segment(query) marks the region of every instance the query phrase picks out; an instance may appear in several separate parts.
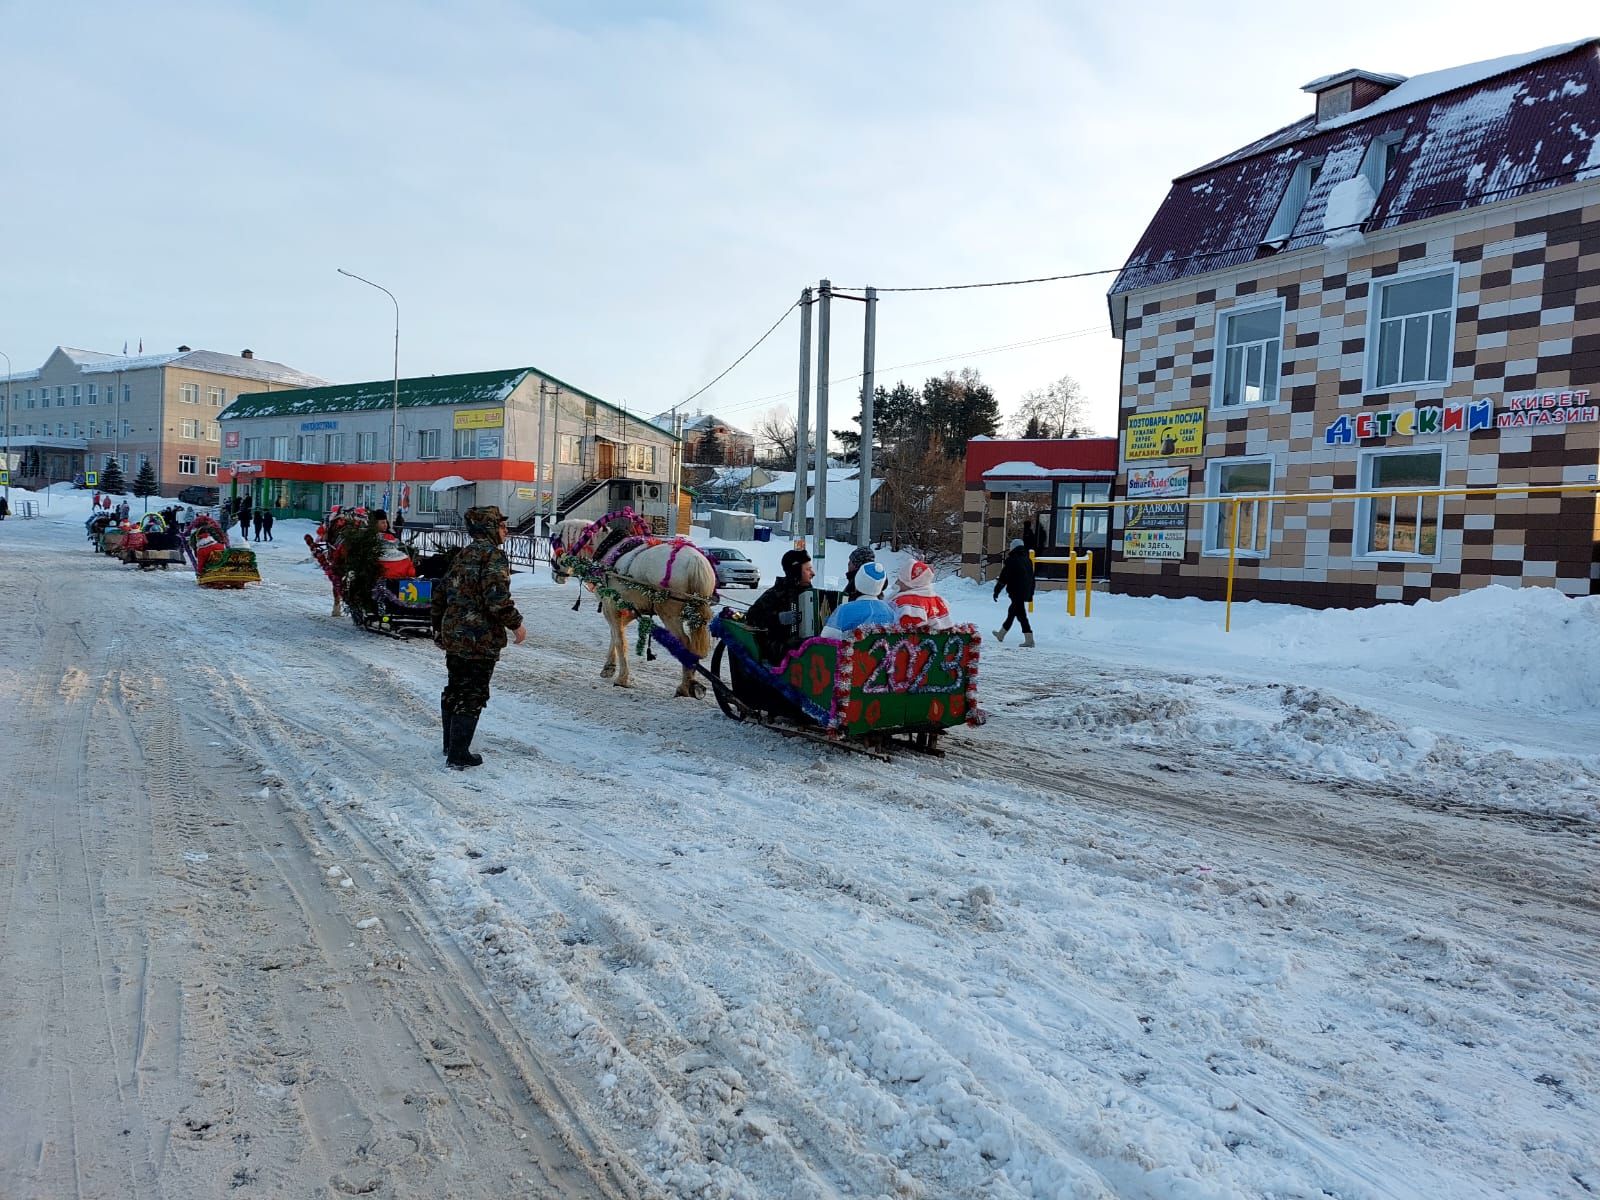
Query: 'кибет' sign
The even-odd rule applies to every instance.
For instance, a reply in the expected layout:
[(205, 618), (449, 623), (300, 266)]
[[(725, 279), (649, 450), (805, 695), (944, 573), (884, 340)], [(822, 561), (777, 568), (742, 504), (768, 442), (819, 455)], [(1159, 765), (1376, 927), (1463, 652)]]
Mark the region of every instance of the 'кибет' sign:
[(1489, 398), (1460, 404), (1449, 404), (1341, 415), (1324, 430), (1324, 441), (1327, 446), (1348, 445), (1356, 441), (1393, 436), (1411, 436), (1436, 433), (1469, 432), (1494, 428), (1493, 404)]
[(1162, 412), (1134, 414), (1127, 418), (1124, 459), (1131, 460), (1153, 458), (1198, 456), (1203, 452), (1206, 415), (1204, 406)]
[(1583, 390), (1535, 393), (1507, 397), (1504, 409), (1496, 417), (1496, 425), (1501, 429), (1541, 425), (1585, 423), (1600, 421), (1600, 405), (1590, 404), (1591, 392)]

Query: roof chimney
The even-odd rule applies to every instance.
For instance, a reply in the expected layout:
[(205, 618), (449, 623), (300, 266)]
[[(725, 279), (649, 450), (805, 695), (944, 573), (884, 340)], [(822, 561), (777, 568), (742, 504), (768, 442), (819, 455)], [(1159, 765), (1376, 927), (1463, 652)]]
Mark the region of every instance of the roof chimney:
[(240, 357), (246, 359), (253, 359), (253, 349), (245, 348), (240, 353)]
[(177, 348), (179, 353), (186, 353), (191, 351), (191, 347), (185, 345), (181, 345)]
[(1320, 124), (1365, 107), (1406, 81), (1406, 77), (1378, 73), (1353, 68), (1314, 80), (1301, 89), (1316, 96), (1316, 122)]

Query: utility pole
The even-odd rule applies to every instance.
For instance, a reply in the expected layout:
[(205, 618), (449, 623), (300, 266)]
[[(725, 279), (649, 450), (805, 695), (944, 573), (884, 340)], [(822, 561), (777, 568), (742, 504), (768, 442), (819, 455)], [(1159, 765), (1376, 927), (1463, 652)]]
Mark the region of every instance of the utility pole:
[(874, 287), (866, 287), (863, 356), (863, 378), (861, 404), (861, 428), (858, 458), (859, 482), (856, 543), (860, 547), (872, 546), (871, 510), (874, 430), (876, 313), (877, 293)]
[(11, 449), (11, 385), (13, 370), (9, 356), (0, 351), (0, 357), (4, 357), (6, 362), (5, 416), (4, 432), (5, 436), (5, 452), (4, 463), (6, 478), (4, 493), (9, 508), (10, 475), (12, 470)]
[(808, 286), (802, 290), (800, 299), (801, 313), (801, 327), (795, 457), (795, 477), (791, 529), (793, 545), (803, 548), (806, 534), (804, 519), (806, 500), (807, 442), (809, 416), (812, 289)]
[[(551, 387), (541, 378), (539, 385), (540, 404), (534, 487), (535, 485), (534, 513), (543, 517), (543, 533), (547, 536), (552, 532), (550, 512), (546, 504), (553, 505), (554, 478), (552, 460), (546, 457), (546, 397), (552, 393), (559, 395), (559, 388)], [(548, 502), (543, 498), (544, 478), (547, 474), (550, 479), (551, 496)]]
[(816, 483), (813, 490), (815, 527), (813, 556), (816, 576), (826, 587), (826, 507), (828, 447), (828, 377), (830, 366), (830, 315), (832, 292), (830, 279), (822, 279), (819, 284), (819, 310), (816, 390), (817, 394)]

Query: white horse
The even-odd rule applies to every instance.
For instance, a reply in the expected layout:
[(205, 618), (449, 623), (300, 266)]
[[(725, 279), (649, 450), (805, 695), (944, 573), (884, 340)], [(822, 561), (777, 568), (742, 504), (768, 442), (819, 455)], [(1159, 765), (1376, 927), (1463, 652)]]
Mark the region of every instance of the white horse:
[[(631, 687), (627, 653), (627, 627), (638, 615), (658, 619), (694, 660), (703, 659), (711, 650), (712, 599), (717, 587), (715, 569), (701, 550), (685, 538), (665, 540), (643, 534), (643, 522), (626, 508), (592, 523), (574, 519), (561, 522), (552, 541), (553, 577), (560, 583), (573, 573), (598, 594), (612, 637), (601, 675), (621, 687)], [(692, 666), (685, 663), (676, 695), (696, 697), (705, 694)]]

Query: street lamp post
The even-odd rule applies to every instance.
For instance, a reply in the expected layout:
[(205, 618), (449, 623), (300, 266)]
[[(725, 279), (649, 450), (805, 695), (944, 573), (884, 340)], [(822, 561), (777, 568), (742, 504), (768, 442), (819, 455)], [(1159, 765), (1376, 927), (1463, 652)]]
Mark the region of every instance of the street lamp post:
[(10, 410), (12, 365), (8, 355), (0, 350), (0, 356), (6, 360), (5, 415), (4, 433), (5, 437), (5, 457), (6, 481), (4, 489), (8, 510), (9, 506), (10, 473), (12, 468), (11, 453), (11, 433)]
[(386, 501), (386, 508), (397, 508), (396, 502), (398, 495), (396, 488), (398, 445), (398, 355), (399, 333), (399, 308), (397, 299), (389, 290), (374, 282), (342, 268), (337, 268), (338, 273), (357, 280), (384, 292), (395, 306), (394, 371), (393, 379), (390, 471), (389, 486)]

